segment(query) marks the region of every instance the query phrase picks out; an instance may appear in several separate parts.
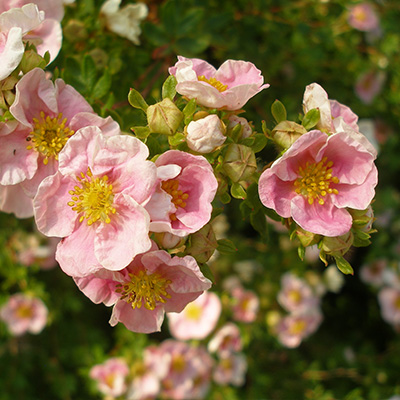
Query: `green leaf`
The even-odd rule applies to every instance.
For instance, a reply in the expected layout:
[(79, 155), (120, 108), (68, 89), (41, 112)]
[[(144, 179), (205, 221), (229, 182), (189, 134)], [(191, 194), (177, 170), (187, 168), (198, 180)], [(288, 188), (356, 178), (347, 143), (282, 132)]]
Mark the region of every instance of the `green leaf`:
[(176, 94), (176, 86), (177, 82), (175, 77), (171, 74), (165, 81), (162, 87), (162, 98), (164, 99), (169, 97), (172, 101)]
[(251, 214), (253, 210), (246, 202), (241, 202), (239, 207), (242, 215), (243, 219), (249, 219)]
[(213, 283), (215, 283), (215, 278), (208, 264), (204, 263), (203, 264), (199, 264), (199, 267), (204, 276), (208, 279)]
[(95, 99), (99, 99), (109, 93), (111, 87), (112, 81), (111, 75), (107, 69), (106, 69), (102, 77), (98, 80), (93, 89), (92, 94), (92, 98)]
[(232, 138), (233, 142), (238, 143), (242, 133), (243, 129), (242, 125), (240, 124), (236, 124), (233, 129), (232, 129), (230, 133), (230, 137)]
[(305, 247), (301, 245), (299, 245), (298, 250), (298, 255), (301, 260), (304, 261), (305, 253)]
[(302, 124), (307, 131), (311, 129), (316, 126), (320, 119), (320, 113), (319, 109), (310, 109), (304, 117), (302, 121)]
[(140, 93), (136, 90), (132, 88), (131, 88), (128, 96), (128, 100), (131, 106), (135, 108), (143, 110), (145, 112), (147, 111), (148, 105)]
[(176, 49), (177, 54), (186, 54), (189, 56), (195, 56), (205, 51), (210, 44), (210, 38), (206, 36), (196, 37), (185, 37), (177, 39), (175, 46), (175, 51)]
[(131, 129), (137, 138), (141, 139), (145, 139), (150, 135), (150, 131), (148, 127), (138, 126), (134, 127), (131, 128)]
[(168, 136), (168, 141), (171, 146), (175, 147), (184, 142), (185, 142), (185, 135), (182, 135), (184, 134), (178, 132), (174, 135), (170, 136)]
[(335, 256), (336, 265), (341, 272), (345, 274), (349, 274), (353, 275), (354, 273), (353, 269), (347, 260), (346, 260), (341, 256)]
[(264, 149), (264, 148), (267, 144), (268, 140), (266, 136), (263, 134), (257, 134), (253, 136), (255, 140), (252, 146), (251, 146), (254, 152), (255, 153), (259, 152)]
[(226, 192), (220, 195), (220, 199), (223, 204), (227, 204), (230, 203), (231, 199), (231, 195), (230, 197), (229, 193)]
[(180, 21), (176, 28), (177, 35), (182, 36), (188, 35), (196, 30), (204, 15), (204, 9), (198, 7), (189, 9)]
[(245, 189), (238, 183), (236, 182), (232, 184), (231, 189), (231, 194), (234, 198), (239, 199), (245, 199), (246, 197), (246, 193)]
[(192, 118), (194, 113), (195, 113), (197, 105), (195, 99), (192, 99), (187, 103), (182, 112), (183, 112), (185, 120), (185, 124), (188, 124)]
[(275, 100), (271, 107), (271, 112), (276, 122), (279, 123), (287, 119), (287, 113), (285, 107), (279, 100)]
[(218, 245), (217, 250), (222, 254), (234, 254), (236, 253), (238, 249), (237, 248), (231, 240), (227, 239), (219, 239), (221, 240), (217, 240)]
[(250, 222), (254, 229), (259, 232), (261, 236), (265, 239), (267, 237), (267, 233), (268, 231), (266, 219), (263, 210), (259, 209), (258, 211), (252, 213), (250, 217)]
[(90, 55), (85, 55), (83, 59), (82, 65), (81, 69), (82, 77), (85, 84), (88, 92), (91, 92), (96, 81), (97, 75), (96, 67), (95, 63), (93, 59)]

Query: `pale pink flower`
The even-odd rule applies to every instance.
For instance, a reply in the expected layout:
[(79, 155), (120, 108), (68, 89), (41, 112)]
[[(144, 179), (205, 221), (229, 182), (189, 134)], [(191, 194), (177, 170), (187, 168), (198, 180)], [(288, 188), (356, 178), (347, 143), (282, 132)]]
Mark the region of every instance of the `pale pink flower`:
[(113, 327), (120, 321), (131, 331), (145, 333), (160, 331), (165, 312), (182, 312), (185, 306), (211, 287), (211, 282), (203, 276), (194, 258), (190, 256), (180, 257), (172, 257), (166, 252), (162, 250), (155, 250), (137, 256), (128, 267), (120, 271), (112, 271), (102, 270), (85, 278), (75, 278), (75, 281), (82, 292), (97, 304), (103, 302), (106, 306), (114, 305), (110, 323)]
[(281, 306), (287, 311), (293, 313), (303, 313), (307, 310), (315, 308), (319, 306), (319, 299), (313, 292), (310, 286), (302, 279), (291, 273), (285, 273), (281, 279), (281, 289), (278, 294), (277, 299)]
[(276, 332), (278, 339), (284, 347), (293, 348), (298, 347), (303, 340), (317, 330), (322, 320), (322, 314), (315, 308), (311, 313), (301, 314), (290, 314), (282, 318), (275, 327)]
[(349, 9), (348, 22), (352, 27), (358, 30), (368, 32), (377, 31), (379, 28), (379, 21), (378, 17), (370, 3), (360, 3), (355, 5)]
[(253, 131), (252, 128), (249, 123), (245, 118), (237, 116), (238, 115), (231, 115), (229, 118), (229, 122), (227, 128), (228, 129), (233, 129), (236, 125), (240, 124), (242, 127), (242, 133), (241, 138), (246, 138), (252, 135)]
[(39, 26), (44, 21), (44, 12), (40, 11), (35, 4), (29, 4), (19, 8), (14, 8), (0, 14), (0, 56), (1, 60), (0, 67), (0, 81), (6, 78), (13, 72), (20, 62), (23, 56), (25, 48), (24, 41), (27, 34), (31, 31)]
[(195, 300), (187, 305), (181, 313), (172, 313), (168, 314), (169, 328), (171, 335), (178, 340), (199, 339), (203, 339), (207, 337), (215, 327), (221, 314), (222, 307), (220, 299), (215, 293), (209, 292), (205, 292)]
[(38, 298), (32, 297), (22, 293), (18, 293), (11, 296), (5, 304), (0, 309), (0, 317), (7, 325), (10, 332), (15, 336), (19, 336), (27, 332), (37, 334), (41, 332), (47, 323), (48, 310), (44, 303)]
[(205, 61), (196, 58), (190, 59), (178, 55), (178, 61), (175, 65), (169, 69), (169, 73), (175, 77), (178, 83), (176, 89), (178, 93), (191, 99), (196, 99), (198, 104), (211, 108), (234, 110), (239, 110), (246, 104), (249, 99), (264, 89), (269, 87), (269, 84), (263, 84), (264, 79), (260, 71), (252, 63), (243, 61), (232, 60), (228, 60), (223, 63), (218, 70)]
[(210, 220), (212, 209), (211, 203), (215, 196), (218, 185), (211, 166), (203, 156), (195, 156), (182, 151), (171, 150), (162, 154), (156, 161), (158, 180), (158, 187), (146, 207), (151, 219), (150, 230), (154, 232), (169, 232), (179, 236), (186, 236), (199, 230)]
[(233, 318), (237, 321), (248, 323), (252, 322), (256, 319), (259, 308), (259, 298), (254, 292), (250, 290), (245, 290), (242, 286), (238, 286), (232, 289), (233, 304), (232, 308), (233, 314)]
[(380, 305), (382, 318), (388, 323), (396, 327), (400, 327), (400, 289), (391, 287), (385, 287), (379, 291), (378, 296), (378, 300)]
[(224, 134), (225, 128), (222, 122), (216, 114), (212, 114), (198, 120), (190, 122), (187, 127), (187, 132), (186, 141), (189, 148), (194, 151), (203, 154), (213, 152), (216, 148), (220, 146), (225, 142), (226, 138)]
[(8, 213), (14, 213), (17, 218), (29, 218), (33, 216), (33, 199), (27, 195), (19, 183), (15, 185), (8, 185), (6, 186), (0, 185), (0, 211)]
[(229, 353), (222, 356), (218, 361), (214, 369), (213, 374), (213, 379), (217, 384), (222, 385), (226, 385), (231, 384), (235, 386), (242, 386), (245, 382), (245, 377), (247, 370), (247, 363), (246, 356), (241, 353), (236, 354), (234, 353)]
[(377, 259), (361, 266), (360, 272), (360, 276), (361, 280), (365, 283), (370, 284), (376, 287), (381, 287), (384, 283), (384, 273), (387, 268), (388, 264), (387, 260), (383, 259)]
[(222, 356), (229, 353), (240, 352), (242, 349), (242, 343), (240, 331), (237, 325), (233, 323), (229, 322), (217, 331), (211, 339), (208, 344), (208, 350), (213, 353), (216, 352)]
[(284, 155), (274, 162), (271, 167), (262, 173), (259, 182), (259, 192), (261, 201), (266, 207), (274, 209), (281, 217), (287, 218), (292, 217), (295, 222), (304, 229), (314, 233), (333, 237), (343, 235), (351, 229), (352, 218), (346, 207), (361, 210), (367, 209), (374, 196), (377, 182), (377, 170), (374, 164), (375, 156), (368, 151), (354, 136), (347, 132), (340, 132), (330, 136), (318, 130), (313, 130), (303, 135), (286, 151)]
[(45, 235), (63, 238), (57, 247), (56, 258), (64, 272), (75, 277), (85, 276), (103, 268), (115, 271), (125, 268), (137, 254), (150, 250), (151, 244), (149, 237), (149, 216), (143, 205), (151, 196), (156, 180), (156, 168), (153, 162), (145, 160), (149, 156), (148, 148), (140, 140), (128, 135), (104, 136), (98, 127), (90, 126), (79, 130), (59, 154), (59, 169), (55, 174), (44, 179), (40, 185), (34, 201), (35, 220), (39, 230)]
[(88, 375), (93, 379), (97, 381), (97, 387), (100, 392), (107, 396), (116, 397), (123, 395), (127, 391), (126, 378), (130, 372), (126, 361), (120, 358), (111, 358), (104, 362), (104, 363), (93, 366)]
[(385, 79), (385, 74), (381, 71), (369, 71), (360, 75), (356, 82), (355, 87), (355, 92), (362, 102), (366, 104), (371, 104), (376, 96), (381, 92)]

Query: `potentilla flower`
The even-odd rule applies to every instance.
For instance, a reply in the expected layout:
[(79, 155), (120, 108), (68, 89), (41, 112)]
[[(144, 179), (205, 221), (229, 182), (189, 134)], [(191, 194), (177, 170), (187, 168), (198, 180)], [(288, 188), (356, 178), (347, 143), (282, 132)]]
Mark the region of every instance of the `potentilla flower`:
[(155, 162), (157, 168), (158, 182), (156, 190), (146, 207), (151, 217), (150, 230), (154, 232), (169, 232), (179, 236), (186, 236), (199, 230), (210, 220), (212, 209), (211, 203), (214, 198), (218, 185), (211, 166), (203, 156), (195, 156), (182, 151), (171, 150), (162, 154)]
[(149, 156), (148, 148), (139, 139), (126, 135), (104, 136), (98, 127), (81, 128), (72, 138), (59, 154), (59, 170), (53, 175), (46, 178), (40, 185), (34, 201), (35, 218), (39, 231), (46, 235), (64, 238), (57, 247), (56, 258), (64, 272), (75, 277), (82, 277), (102, 268), (117, 271), (126, 267), (136, 255), (150, 249), (151, 243), (149, 236), (149, 216), (143, 205), (151, 196), (156, 180), (156, 168), (153, 162), (145, 160)]
[(355, 87), (355, 92), (362, 102), (366, 104), (371, 104), (377, 95), (381, 92), (385, 79), (385, 74), (381, 71), (367, 71), (359, 76), (356, 82)]
[(93, 366), (88, 375), (93, 379), (97, 381), (97, 387), (99, 391), (105, 395), (115, 397), (123, 395), (127, 391), (126, 378), (129, 373), (129, 368), (125, 360), (121, 358), (110, 358), (103, 363)]
[(350, 8), (348, 17), (348, 21), (351, 26), (356, 29), (367, 32), (377, 31), (379, 28), (379, 19), (370, 3), (360, 3)]
[(41, 332), (47, 323), (47, 318), (48, 310), (44, 303), (38, 298), (32, 297), (22, 293), (18, 293), (11, 296), (5, 304), (0, 309), (0, 318), (6, 323), (9, 330), (14, 336), (19, 336), (27, 332), (37, 334)]
[(187, 132), (186, 141), (189, 148), (194, 151), (203, 154), (212, 152), (226, 141), (225, 128), (222, 122), (216, 114), (212, 114), (198, 120), (190, 122), (187, 127)]
[(274, 162), (271, 167), (262, 173), (259, 182), (259, 191), (261, 202), (267, 207), (274, 209), (281, 217), (286, 218), (292, 217), (299, 226), (309, 232), (333, 237), (343, 235), (351, 229), (352, 218), (346, 207), (361, 210), (367, 209), (374, 196), (374, 189), (377, 183), (377, 170), (374, 164), (375, 156), (368, 151), (357, 139), (345, 132), (340, 132), (330, 136), (318, 130), (313, 130), (303, 135), (286, 151), (284, 155)]
[(244, 61), (230, 60), (225, 61), (218, 70), (205, 61), (196, 58), (190, 59), (178, 55), (178, 61), (175, 65), (169, 69), (169, 73), (175, 77), (178, 83), (176, 89), (178, 93), (191, 99), (196, 99), (198, 104), (206, 107), (213, 108), (233, 110), (238, 110), (242, 108), (248, 100), (262, 90), (269, 87), (269, 84), (263, 84), (264, 79), (260, 71), (252, 63)]
[(180, 257), (172, 257), (166, 252), (162, 250), (154, 250), (137, 256), (127, 268), (117, 272), (102, 270), (92, 275), (82, 278), (75, 278), (75, 281), (82, 292), (97, 304), (103, 302), (106, 306), (114, 305), (110, 323), (113, 327), (120, 321), (130, 330), (135, 332), (148, 333), (160, 331), (165, 312), (181, 312), (187, 304), (193, 301), (205, 291), (211, 287), (211, 282), (203, 276), (194, 258), (190, 256)]
[(378, 300), (380, 305), (382, 318), (388, 323), (396, 327), (400, 327), (400, 291), (398, 288), (390, 287), (385, 287), (379, 291), (378, 296)]
[(19, 8), (14, 8), (0, 14), (0, 56), (1, 60), (0, 67), (0, 80), (7, 78), (16, 68), (20, 62), (23, 56), (25, 48), (24, 41), (27, 34), (31, 31), (39, 26), (44, 20), (44, 12), (40, 11), (35, 4), (29, 4)]
[(281, 289), (278, 294), (277, 299), (281, 306), (287, 311), (293, 313), (303, 313), (307, 310), (312, 309), (319, 306), (319, 299), (313, 292), (310, 286), (302, 279), (291, 273), (286, 273), (282, 276), (281, 283)]
[(241, 353), (230, 353), (222, 356), (218, 361), (214, 369), (213, 374), (213, 379), (217, 384), (222, 385), (226, 385), (231, 384), (235, 386), (242, 386), (245, 382), (245, 377), (247, 370), (247, 360), (245, 355)]
[(215, 293), (209, 292), (205, 292), (195, 300), (187, 305), (181, 313), (168, 313), (169, 329), (172, 336), (179, 340), (198, 339), (203, 339), (207, 337), (215, 327), (221, 314), (222, 307), (220, 299)]
[(242, 351), (242, 343), (240, 331), (237, 325), (233, 323), (228, 322), (216, 332), (209, 342), (208, 345), (208, 350), (213, 353), (216, 352), (218, 355), (223, 356), (227, 354), (238, 352)]
[(237, 321), (248, 323), (252, 322), (256, 319), (259, 308), (259, 298), (254, 292), (250, 290), (245, 290), (242, 286), (238, 286), (232, 289), (233, 304), (232, 308), (233, 314), (233, 318)]

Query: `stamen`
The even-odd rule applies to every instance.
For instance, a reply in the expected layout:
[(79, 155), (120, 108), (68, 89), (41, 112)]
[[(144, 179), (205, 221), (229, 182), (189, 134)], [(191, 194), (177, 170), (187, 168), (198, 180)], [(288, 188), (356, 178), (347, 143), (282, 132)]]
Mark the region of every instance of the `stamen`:
[[(176, 208), (185, 208), (187, 204), (186, 200), (190, 197), (188, 193), (184, 193), (182, 190), (178, 190), (179, 186), (179, 181), (176, 179), (170, 179), (172, 180), (163, 181), (161, 187), (164, 191), (168, 193), (172, 198), (171, 200), (173, 204), (174, 204)], [(176, 215), (175, 213), (170, 215), (171, 222), (177, 220)]]
[(208, 79), (203, 75), (197, 77), (199, 81), (202, 81), (207, 83), (216, 88), (219, 92), (223, 92), (227, 90), (228, 86), (223, 84), (219, 81), (213, 77)]

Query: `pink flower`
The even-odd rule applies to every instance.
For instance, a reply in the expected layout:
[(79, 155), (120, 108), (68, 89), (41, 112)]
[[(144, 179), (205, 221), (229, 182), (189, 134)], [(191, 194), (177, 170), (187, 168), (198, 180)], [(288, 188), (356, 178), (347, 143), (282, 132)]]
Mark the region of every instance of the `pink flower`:
[(233, 318), (237, 321), (248, 323), (252, 322), (256, 319), (259, 307), (259, 300), (257, 296), (254, 292), (250, 290), (246, 290), (240, 286), (238, 286), (232, 289), (232, 295), (234, 302), (232, 309), (233, 311)]
[(360, 277), (363, 282), (370, 284), (376, 287), (380, 287), (384, 284), (384, 280), (385, 272), (388, 268), (388, 264), (387, 260), (383, 259), (377, 259), (367, 264), (362, 265), (360, 272)]
[(290, 314), (282, 318), (275, 327), (278, 339), (284, 347), (293, 348), (298, 347), (303, 340), (317, 330), (322, 320), (322, 314), (316, 309), (310, 313), (302, 314)]
[(370, 32), (379, 30), (379, 20), (372, 6), (368, 3), (360, 3), (350, 8), (348, 18), (348, 22), (352, 27), (361, 31)]
[(186, 140), (189, 148), (196, 152), (204, 154), (212, 152), (218, 147), (222, 145), (226, 140), (226, 136), (224, 135), (225, 129), (224, 125), (217, 115), (212, 114), (198, 120), (190, 122), (187, 127), (187, 133)]
[(348, 232), (352, 225), (352, 218), (346, 207), (363, 210), (367, 208), (374, 196), (374, 189), (377, 183), (377, 170), (374, 164), (375, 157), (350, 133), (340, 132), (330, 136), (318, 130), (313, 130), (301, 136), (282, 157), (275, 161), (271, 167), (262, 173), (259, 182), (259, 192), (261, 201), (265, 206), (273, 209), (281, 216), (285, 218), (292, 217), (297, 224), (307, 231), (327, 236), (339, 236)]
[(32, 4), (28, 4), (21, 8), (15, 8), (0, 14), (0, 55), (1, 59), (0, 68), (0, 81), (6, 78), (13, 72), (20, 62), (23, 56), (25, 48), (23, 41), (27, 33), (38, 27), (44, 21), (44, 13), (39, 11), (36, 5)]
[(168, 315), (169, 325), (169, 329), (172, 336), (179, 340), (198, 339), (203, 339), (207, 337), (215, 327), (220, 316), (222, 307), (220, 299), (215, 293), (209, 292), (205, 292), (195, 300), (187, 305), (181, 313), (171, 313)]
[(378, 294), (378, 299), (381, 309), (382, 318), (388, 323), (396, 327), (400, 327), (400, 289), (391, 287), (384, 287)]
[(263, 84), (264, 79), (260, 71), (252, 63), (243, 61), (228, 60), (223, 63), (218, 70), (203, 60), (197, 59), (189, 59), (178, 55), (178, 61), (175, 65), (169, 69), (169, 73), (176, 77), (178, 83), (176, 89), (178, 93), (191, 99), (196, 99), (197, 103), (205, 107), (232, 110), (236, 110), (241, 109), (248, 100), (262, 90), (269, 87), (269, 84)]
[(381, 71), (378, 72), (374, 71), (369, 71), (359, 76), (356, 82), (355, 87), (355, 91), (360, 100), (366, 104), (371, 104), (375, 97), (381, 92), (385, 79), (385, 74)]
[(5, 304), (0, 309), (0, 317), (7, 325), (10, 332), (15, 336), (19, 336), (27, 332), (37, 334), (41, 332), (46, 325), (48, 310), (44, 303), (38, 298), (31, 297), (22, 293), (18, 293), (11, 296)]
[(211, 352), (217, 352), (221, 356), (232, 353), (236, 352), (240, 352), (242, 349), (242, 343), (241, 338), (240, 331), (237, 325), (228, 321), (223, 327), (219, 329), (211, 339), (208, 344), (208, 350)]
[(120, 321), (130, 330), (135, 332), (148, 333), (160, 331), (165, 312), (181, 312), (185, 306), (211, 287), (211, 282), (203, 276), (194, 258), (190, 256), (172, 258), (168, 253), (162, 250), (154, 250), (138, 256), (130, 264), (127, 268), (117, 272), (103, 270), (84, 278), (75, 278), (75, 281), (82, 292), (97, 304), (103, 302), (106, 306), (114, 305), (110, 323), (113, 327)]
[(104, 136), (99, 128), (94, 126), (80, 129), (68, 142), (67, 146), (59, 154), (59, 170), (53, 175), (46, 178), (41, 184), (34, 200), (35, 218), (39, 231), (46, 235), (64, 238), (57, 247), (56, 258), (64, 272), (75, 277), (84, 276), (103, 268), (115, 271), (125, 268), (137, 254), (147, 251), (151, 245), (149, 237), (149, 217), (143, 205), (150, 197), (156, 181), (156, 168), (153, 162), (147, 161), (148, 149), (141, 141), (131, 136), (126, 135)]
[(281, 283), (282, 287), (277, 298), (281, 306), (291, 313), (303, 313), (307, 310), (313, 309), (319, 305), (319, 298), (315, 296), (309, 285), (303, 280), (291, 273), (287, 273), (282, 276)]
[(123, 359), (117, 358), (111, 358), (102, 364), (99, 364), (92, 367), (89, 374), (91, 378), (97, 381), (97, 387), (99, 391), (105, 395), (115, 397), (120, 396), (126, 392), (127, 388), (125, 380), (130, 371), (127, 364)]
[(212, 209), (211, 202), (214, 198), (218, 185), (211, 166), (203, 156), (196, 156), (177, 150), (170, 150), (161, 155), (156, 161), (158, 180), (158, 186), (150, 201), (146, 206), (151, 218), (150, 230), (154, 232), (169, 232), (179, 236), (186, 236), (199, 230), (210, 220)]
[(247, 370), (247, 361), (245, 355), (241, 353), (236, 354), (232, 353), (228, 353), (221, 357), (218, 362), (214, 369), (213, 374), (213, 380), (220, 385), (224, 385), (231, 384), (235, 386), (242, 386), (245, 382), (245, 377)]

